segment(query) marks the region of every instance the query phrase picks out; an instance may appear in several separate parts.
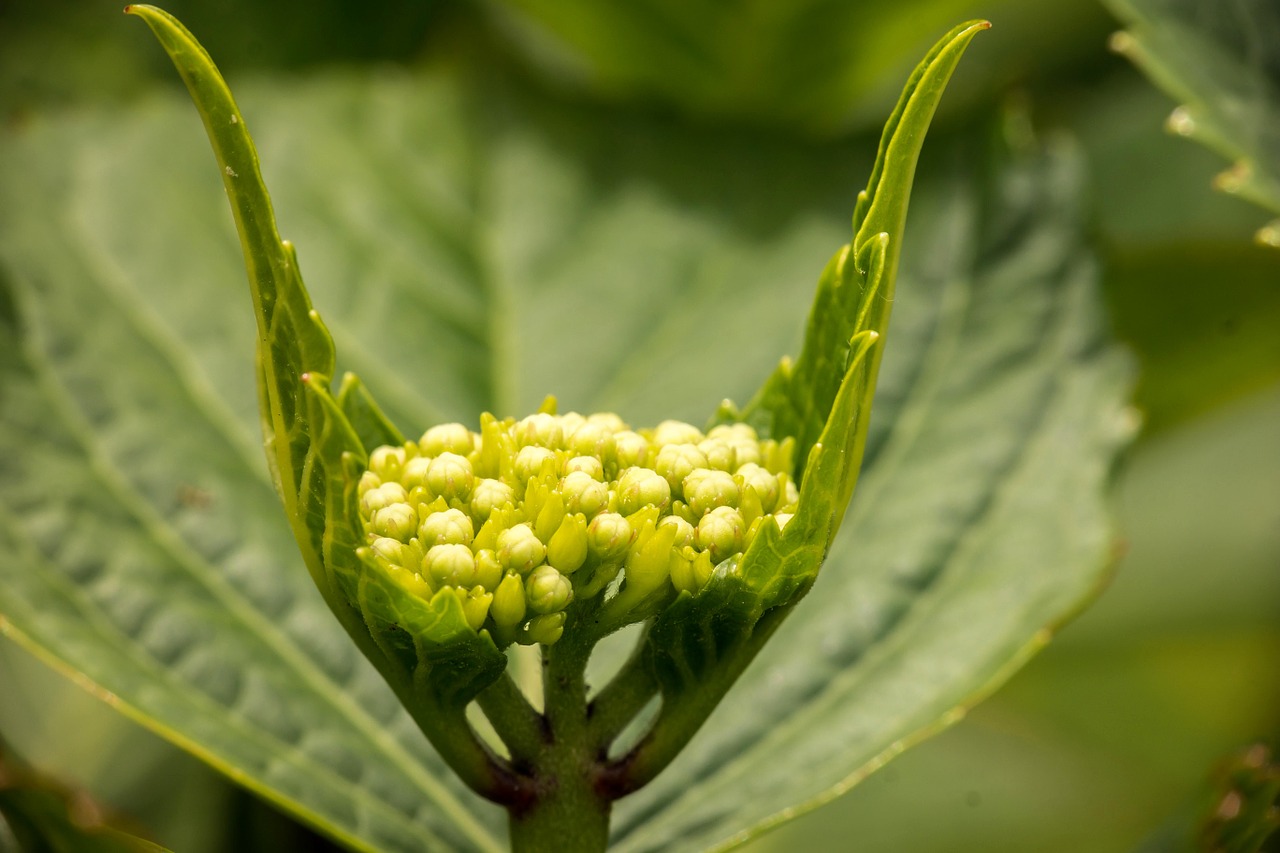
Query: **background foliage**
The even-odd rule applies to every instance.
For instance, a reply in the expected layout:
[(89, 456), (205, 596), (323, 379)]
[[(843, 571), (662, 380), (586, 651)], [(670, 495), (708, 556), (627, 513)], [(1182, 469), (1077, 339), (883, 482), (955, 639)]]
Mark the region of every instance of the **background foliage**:
[[(496, 1), (470, 5), (374, 3), (353, 18), (348, 3), (201, 3), (175, 1), (167, 6), (200, 36), (232, 81), (301, 78), (340, 66), (410, 64), (460, 54), (513, 75), (580, 110), (600, 110), (625, 131), (632, 126), (737, 138), (746, 159), (809, 147), (817, 161), (864, 148), (907, 69), (942, 28), (967, 16), (989, 16), (997, 27), (966, 61), (926, 155), (926, 171), (942, 172), (949, 143), (973, 132), (968, 119), (1013, 96), (1027, 104), (1039, 132), (1077, 135), (1091, 174), (1096, 238), (1104, 253), (1107, 291), (1117, 332), (1133, 344), (1143, 369), (1137, 400), (1147, 413), (1146, 435), (1120, 476), (1116, 501), (1128, 548), (1111, 590), (1008, 687), (947, 733), (913, 750), (836, 802), (756, 842), (757, 849), (842, 848), (855, 836), (863, 849), (1131, 849), (1165, 822), (1200, 806), (1200, 790), (1214, 761), (1253, 738), (1280, 735), (1280, 383), (1280, 253), (1250, 244), (1260, 211), (1210, 189), (1210, 178), (1225, 165), (1216, 155), (1159, 131), (1174, 104), (1104, 46), (1116, 23), (1101, 7), (1076, 0), (1031, 4), (920, 0), (854, 22), (838, 14), (861, 5), (818, 1), (790, 4), (781, 19), (765, 4), (639, 2), (622, 6), (625, 20), (603, 20), (582, 10), (600, 5)], [(38, 767), (84, 785), (175, 850), (278, 849), (322, 843), (5, 645), (0, 663), (0, 730)], [(0, 7), (0, 102), (10, 123), (37, 121), (51, 111), (140, 103), (153, 88), (173, 88), (173, 73), (141, 27), (119, 18), (117, 5), (85, 1), (57, 5), (21, 0)], [(762, 170), (760, 194), (780, 205), (840, 206), (841, 199), (797, 198), (785, 181)], [(294, 233), (309, 266), (322, 263), (322, 238)], [(9, 229), (22, 210), (5, 209), (0, 222)], [(832, 186), (857, 186), (839, 174)], [(264, 40), (274, 27), (284, 41)]]

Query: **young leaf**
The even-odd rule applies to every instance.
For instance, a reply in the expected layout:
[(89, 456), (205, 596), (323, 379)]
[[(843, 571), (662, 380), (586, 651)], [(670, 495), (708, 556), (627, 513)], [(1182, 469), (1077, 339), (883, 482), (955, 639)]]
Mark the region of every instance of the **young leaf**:
[[(1134, 61), (1159, 86), (1180, 102), (1166, 123), (1171, 132), (1197, 140), (1232, 160), (1232, 165), (1215, 179), (1215, 187), (1280, 213), (1280, 6), (1271, 0), (1245, 0), (1227, 4), (1206, 0), (1175, 2), (1168, 0), (1106, 0), (1106, 4), (1130, 27), (1113, 38), (1113, 47)], [(1280, 247), (1280, 218), (1258, 231), (1258, 242)]]

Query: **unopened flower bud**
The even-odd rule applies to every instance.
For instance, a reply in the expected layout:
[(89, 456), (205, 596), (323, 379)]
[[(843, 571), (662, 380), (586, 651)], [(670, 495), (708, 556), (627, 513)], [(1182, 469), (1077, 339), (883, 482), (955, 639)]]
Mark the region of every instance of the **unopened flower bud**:
[(712, 508), (698, 523), (695, 535), (695, 543), (699, 549), (710, 552), (711, 559), (717, 563), (742, 550), (746, 525), (737, 510), (726, 506)]
[(704, 436), (699, 429), (687, 423), (674, 420), (668, 420), (661, 422), (653, 431), (653, 442), (660, 447), (669, 444), (696, 444), (703, 440)]
[(477, 586), (472, 588), (462, 600), (462, 606), (465, 618), (472, 629), (478, 631), (483, 625), (490, 611), (494, 595)]
[(699, 469), (686, 476), (683, 486), (686, 502), (695, 515), (700, 517), (716, 507), (732, 507), (738, 504), (740, 493), (738, 485), (730, 474), (724, 471), (708, 469)]
[(504, 530), (497, 537), (497, 555), (500, 562), (505, 568), (525, 574), (541, 563), (545, 557), (545, 548), (528, 523), (524, 523)]
[(496, 624), (504, 628), (513, 628), (524, 620), (526, 612), (526, 601), (524, 585), (518, 574), (508, 573), (502, 579), (494, 593), (489, 613)]
[(504, 573), (504, 569), (493, 550), (482, 549), (475, 552), (475, 556), (477, 569), (476, 580), (477, 585), (491, 591), (497, 588)]
[(714, 570), (714, 566), (710, 552), (706, 551), (699, 551), (695, 556), (692, 566), (694, 592), (702, 589), (708, 582)]
[(401, 472), (400, 479), (406, 489), (413, 490), (419, 488), (425, 488), (427, 484), (427, 474), (431, 461), (430, 457), (416, 456), (406, 461)]
[(742, 423), (717, 425), (708, 434), (708, 438), (719, 439), (734, 448), (736, 456), (736, 464), (740, 466), (747, 463), (760, 464), (762, 460), (757, 432), (750, 426)]
[(693, 544), (695, 528), (689, 521), (677, 515), (671, 515), (662, 518), (658, 524), (659, 528), (666, 526), (674, 527), (676, 531), (673, 541), (673, 546), (679, 548)]
[(609, 496), (607, 485), (595, 479), (589, 474), (583, 471), (573, 471), (565, 475), (560, 487), (566, 510), (570, 512), (580, 513), (592, 518), (607, 507)]
[(614, 443), (613, 431), (604, 426), (589, 420), (572, 433), (567, 440), (567, 444), (570, 450), (579, 455), (606, 458), (613, 453)]
[(633, 530), (625, 517), (616, 513), (602, 513), (592, 520), (587, 529), (587, 540), (589, 552), (601, 562), (610, 562), (618, 559), (627, 553), (633, 538)]
[(588, 553), (587, 538), (587, 522), (582, 514), (567, 514), (563, 519), (558, 529), (553, 535), (547, 545), (547, 563), (565, 574), (570, 574), (580, 568), (585, 561)]
[(472, 490), (470, 504), (470, 510), (473, 517), (482, 522), (488, 519), (494, 510), (515, 502), (515, 493), (511, 486), (498, 479), (485, 479), (477, 480)]
[(440, 544), (428, 549), (423, 560), (423, 572), (435, 585), (446, 585), (464, 588), (469, 588), (475, 584), (477, 570), (475, 559), (469, 547), (459, 544)]
[(386, 537), (375, 538), (369, 547), (370, 554), (376, 563), (385, 570), (392, 566), (405, 568), (404, 557), (404, 545), (398, 540)]
[(381, 446), (372, 451), (369, 457), (368, 469), (376, 474), (385, 482), (399, 480), (405, 460), (405, 451), (403, 447), (393, 446)]
[(434, 457), (449, 453), (467, 457), (475, 448), (474, 439), (470, 431), (463, 424), (451, 423), (438, 425), (427, 430), (419, 441), (419, 447), (425, 455)]
[(612, 412), (603, 412), (599, 413), (593, 413), (585, 418), (585, 423), (591, 424), (603, 428), (612, 433), (615, 433), (627, 429), (627, 426), (620, 416)]
[(361, 476), (358, 483), (357, 490), (358, 496), (362, 498), (368, 492), (381, 486), (383, 481), (374, 472), (366, 470)]
[(475, 483), (471, 464), (464, 456), (446, 452), (434, 458), (428, 466), (427, 477), (427, 487), (436, 495), (449, 499), (467, 500)]
[(434, 512), (424, 517), (417, 531), (418, 538), (424, 547), (428, 548), (442, 544), (452, 544), (471, 545), (474, 534), (472, 519), (455, 507), (441, 511)]
[(413, 536), (418, 525), (418, 520), (416, 511), (406, 503), (393, 503), (374, 512), (370, 521), (370, 528), (378, 535), (405, 542)]
[(732, 472), (737, 466), (737, 454), (734, 446), (720, 439), (708, 438), (698, 444), (698, 448), (705, 456), (707, 460), (707, 467), (721, 471)]
[(773, 474), (755, 463), (748, 463), (738, 468), (736, 475), (744, 488), (752, 488), (759, 499), (762, 511), (767, 514), (774, 510), (780, 490), (777, 475)]
[(551, 566), (540, 566), (532, 571), (524, 582), (528, 607), (533, 613), (546, 614), (562, 610), (572, 601), (573, 591), (569, 578)]
[(566, 615), (563, 611), (537, 616), (530, 620), (525, 636), (530, 643), (539, 643), (545, 645), (552, 645), (563, 635)]
[(387, 482), (366, 492), (360, 499), (360, 508), (363, 515), (367, 518), (371, 518), (374, 512), (395, 503), (406, 503), (408, 499), (408, 492), (397, 482)]
[(654, 506), (661, 510), (669, 505), (671, 497), (671, 488), (665, 479), (655, 472), (647, 468), (632, 467), (623, 472), (618, 481), (618, 490), (619, 508), (623, 515), (629, 515), (638, 511), (646, 506)]
[(551, 449), (558, 449), (563, 446), (564, 435), (560, 419), (553, 415), (544, 412), (540, 412), (523, 419), (516, 424), (514, 431), (517, 442), (521, 447), (533, 445)]
[(650, 447), (649, 441), (641, 435), (633, 431), (625, 430), (614, 434), (614, 450), (612, 457), (618, 470), (623, 470), (630, 467), (641, 466), (646, 462)]
[(603, 480), (603, 467), (600, 459), (593, 456), (577, 456), (569, 459), (565, 466), (566, 477), (577, 472), (585, 473), (593, 479), (598, 480)]
[(653, 467), (668, 483), (673, 494), (681, 496), (683, 481), (692, 471), (708, 467), (708, 461), (704, 453), (694, 444), (669, 444), (661, 447), (655, 458)]
[(677, 531), (672, 525), (656, 527), (646, 525), (629, 554), (625, 566), (626, 594), (636, 600), (659, 588), (668, 579), (673, 540)]
[(669, 564), (669, 573), (672, 584), (677, 591), (695, 593), (699, 590), (694, 572), (695, 553), (678, 547), (671, 552)]
[(520, 449), (516, 456), (514, 463), (514, 473), (521, 482), (525, 482), (541, 474), (548, 463), (553, 471), (556, 458), (555, 452), (546, 448), (537, 446), (527, 446)]

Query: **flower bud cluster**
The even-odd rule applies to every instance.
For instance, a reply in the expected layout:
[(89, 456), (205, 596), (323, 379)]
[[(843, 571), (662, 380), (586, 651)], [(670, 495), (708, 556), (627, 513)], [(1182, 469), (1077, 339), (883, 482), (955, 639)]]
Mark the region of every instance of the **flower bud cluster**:
[(552, 644), (563, 634), (570, 602), (604, 596), (632, 606), (656, 594), (674, 591), (697, 594), (720, 564), (738, 560), (768, 517), (785, 526), (795, 509), (799, 493), (790, 476), (793, 441), (762, 440), (745, 424), (720, 425), (705, 433), (689, 424), (669, 420), (652, 429), (632, 430), (615, 415), (538, 414), (519, 420), (482, 416), (479, 434), (457, 423), (432, 427), (417, 441), (376, 448), (357, 486), (359, 509), (366, 541), (360, 555), (414, 593), (429, 599), (445, 588), (454, 591), (472, 628), (489, 630), (497, 641)]

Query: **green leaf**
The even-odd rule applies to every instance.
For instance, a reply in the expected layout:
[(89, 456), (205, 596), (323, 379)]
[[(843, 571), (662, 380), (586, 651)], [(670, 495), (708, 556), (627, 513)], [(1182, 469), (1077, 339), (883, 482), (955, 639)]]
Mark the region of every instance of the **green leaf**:
[[(189, 103), (166, 96), (126, 109), (58, 114), (11, 129), (0, 140), (0, 210), (23, 210), (0, 230), (0, 412), (0, 625), (113, 704), (353, 847), (386, 850), (501, 847), (501, 814), (458, 783), (334, 622), (303, 568), (262, 461), (252, 359), (255, 336), (234, 230)], [(242, 96), (284, 229), (302, 249), (311, 291), (343, 359), (408, 434), (439, 420), (531, 412), (551, 392), (570, 410), (615, 410), (634, 423), (700, 419), (724, 396), (746, 399), (785, 351), (795, 351), (820, 260), (847, 239), (851, 193), (869, 171), (873, 140), (818, 147), (616, 112), (596, 113), (438, 68), (415, 76), (389, 71), (248, 86)], [(892, 344), (882, 370), (861, 501), (850, 514), (819, 588), (777, 638), (788, 661), (768, 650), (658, 787), (619, 803), (620, 841), (643, 848), (669, 827), (695, 844), (718, 842), (839, 782), (905, 733), (916, 732), (993, 680), (1094, 584), (1107, 533), (1098, 505), (1125, 379), (1093, 313), (1090, 266), (1074, 225), (1072, 160), (1030, 158), (1013, 169), (984, 208), (982, 181), (943, 168), (920, 180), (906, 244)], [(861, 720), (881, 724), (854, 748), (837, 746), (787, 802), (751, 794), (725, 757), (789, 717), (819, 721), (828, 735)], [(674, 801), (675, 782), (708, 794), (705, 813)], [(877, 660), (924, 666), (936, 651), (955, 668), (888, 672)], [(852, 694), (849, 716), (816, 718)], [(755, 810), (722, 811), (739, 793)]]
[(547, 76), (599, 98), (663, 104), (699, 117), (726, 117), (826, 135), (854, 126), (878, 129), (897, 98), (901, 82), (941, 33), (955, 22), (981, 16), (995, 22), (1002, 37), (984, 46), (983, 55), (966, 60), (965, 84), (948, 99), (951, 107), (1006, 86), (1011, 69), (1041, 68), (1096, 48), (1095, 32), (1105, 15), (1093, 6), (1067, 0), (1041, 0), (1033, 5), (1015, 0), (915, 0), (892, 4), (867, 0), (803, 0), (781, 3), (724, 0), (674, 3), (663, 0), (632, 0), (626, 3), (598, 3), (587, 0), (491, 0), (485, 8), (507, 42)]
[[(1216, 177), (1215, 186), (1280, 214), (1280, 7), (1270, 0), (1242, 0), (1227, 5), (1210, 0), (1107, 0), (1107, 4), (1130, 28), (1113, 39), (1113, 46), (1131, 59), (1160, 87), (1181, 103), (1166, 123), (1171, 132), (1192, 138), (1233, 160), (1233, 166)], [(1259, 242), (1280, 247), (1280, 218), (1258, 231)]]

